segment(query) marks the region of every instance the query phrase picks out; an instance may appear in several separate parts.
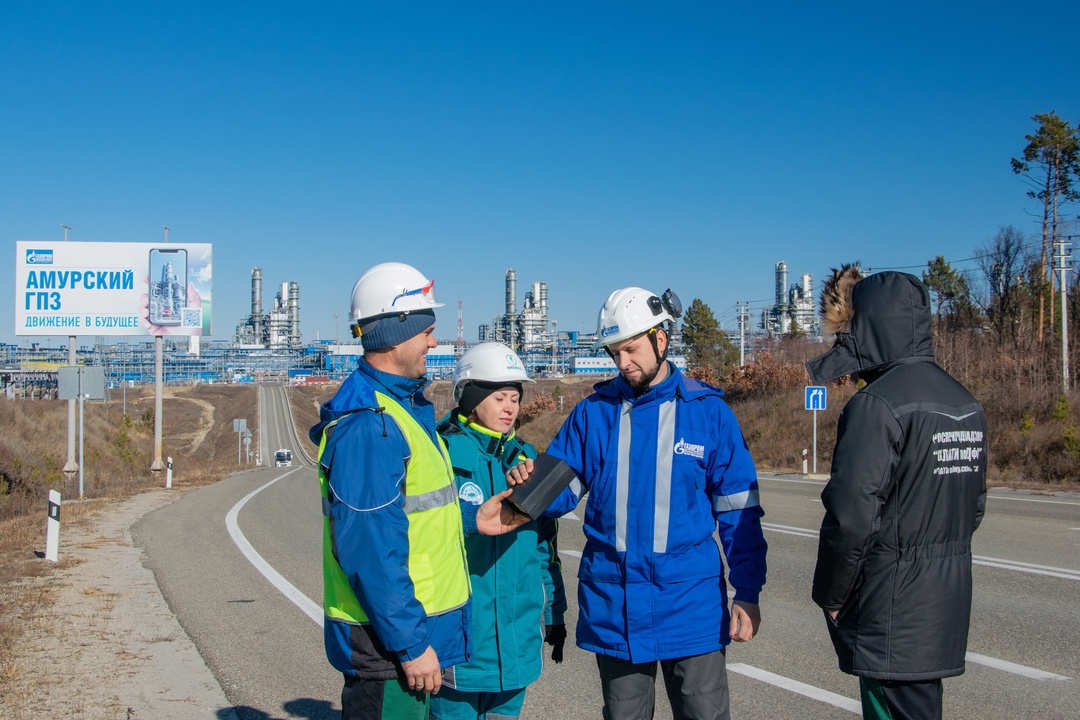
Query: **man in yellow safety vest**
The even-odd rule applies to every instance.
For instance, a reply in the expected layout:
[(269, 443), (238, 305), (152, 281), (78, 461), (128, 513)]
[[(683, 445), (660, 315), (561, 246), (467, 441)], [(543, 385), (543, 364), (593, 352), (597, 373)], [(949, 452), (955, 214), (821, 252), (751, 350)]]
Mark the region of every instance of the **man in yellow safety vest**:
[(376, 265), (363, 274), (354, 287), (350, 317), (354, 335), (360, 338), (365, 353), (333, 399), (323, 405), (320, 422), (310, 429), (311, 440), (319, 445), (319, 473), (324, 515), (324, 638), (328, 659), (344, 676), (342, 703), (344, 720), (426, 719), (429, 695), (440, 689), (443, 669), (466, 660), (470, 654), (471, 594), (464, 550), (465, 533), (500, 534), (527, 520), (501, 504), (509, 489), (480, 506), (459, 504), (447, 451), (436, 433), (434, 407), (424, 396), (427, 351), (435, 346), (434, 282), (409, 265), (393, 262)]

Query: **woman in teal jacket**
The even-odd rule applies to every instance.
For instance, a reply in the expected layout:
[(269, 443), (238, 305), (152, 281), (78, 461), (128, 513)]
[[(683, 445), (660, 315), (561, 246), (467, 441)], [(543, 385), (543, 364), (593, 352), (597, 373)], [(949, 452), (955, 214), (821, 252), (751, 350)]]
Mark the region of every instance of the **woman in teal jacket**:
[[(469, 660), (446, 670), (441, 691), (431, 699), (431, 717), (440, 720), (471, 720), (519, 717), (527, 686), (541, 675), (544, 638), (553, 646), (553, 660), (560, 662), (565, 632), (563, 617), (566, 603), (556, 545), (556, 521), (549, 519), (528, 522), (506, 535), (488, 537), (479, 533), (467, 534), (465, 541), (473, 595), (472, 654)], [(467, 531), (471, 528), (468, 518), (482, 502), (506, 488), (505, 471), (523, 459), (537, 456), (533, 446), (515, 437), (523, 382), (531, 382), (517, 354), (501, 343), (482, 343), (460, 356), (455, 374), (454, 395), (457, 405), (439, 424), (438, 431), (448, 445)]]

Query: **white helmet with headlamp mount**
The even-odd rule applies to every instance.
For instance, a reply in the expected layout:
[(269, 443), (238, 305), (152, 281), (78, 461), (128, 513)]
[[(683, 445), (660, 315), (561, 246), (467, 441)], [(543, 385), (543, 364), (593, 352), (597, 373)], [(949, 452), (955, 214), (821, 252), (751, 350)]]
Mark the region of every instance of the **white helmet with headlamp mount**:
[(676, 295), (669, 289), (661, 296), (639, 287), (628, 287), (616, 291), (611, 294), (600, 310), (598, 318), (597, 339), (594, 347), (607, 347), (618, 342), (637, 336), (666, 322), (672, 324), (682, 313), (681, 303)]

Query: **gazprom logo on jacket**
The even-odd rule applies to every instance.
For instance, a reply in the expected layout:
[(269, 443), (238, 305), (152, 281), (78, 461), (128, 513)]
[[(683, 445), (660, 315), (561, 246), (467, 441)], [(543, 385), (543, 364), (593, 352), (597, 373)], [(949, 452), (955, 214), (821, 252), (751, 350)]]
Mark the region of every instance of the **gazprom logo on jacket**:
[(600, 332), (600, 336), (605, 338), (615, 334), (619, 332), (619, 326), (616, 324), (601, 328)]
[(699, 459), (703, 458), (705, 449), (703, 445), (689, 443), (681, 438), (674, 446), (673, 451), (675, 455), (687, 455)]
[(481, 505), (484, 501), (484, 497), (483, 492), (479, 486), (472, 482), (467, 482), (459, 487), (459, 498), (464, 501), (474, 505)]
[(26, 256), (25, 261), (27, 265), (40, 265), (53, 264), (53, 250), (40, 250), (28, 249), (26, 252)]

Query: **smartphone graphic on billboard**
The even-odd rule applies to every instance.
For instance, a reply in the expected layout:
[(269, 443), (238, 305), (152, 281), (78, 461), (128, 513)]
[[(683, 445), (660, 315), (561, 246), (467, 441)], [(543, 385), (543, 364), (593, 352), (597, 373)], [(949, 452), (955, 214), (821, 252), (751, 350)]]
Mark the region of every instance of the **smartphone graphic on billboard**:
[(180, 326), (183, 312), (187, 306), (188, 268), (186, 249), (155, 248), (150, 250), (149, 259), (149, 322), (154, 325), (163, 326)]

